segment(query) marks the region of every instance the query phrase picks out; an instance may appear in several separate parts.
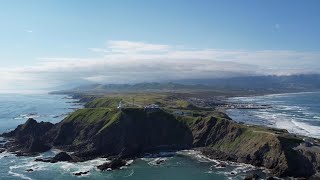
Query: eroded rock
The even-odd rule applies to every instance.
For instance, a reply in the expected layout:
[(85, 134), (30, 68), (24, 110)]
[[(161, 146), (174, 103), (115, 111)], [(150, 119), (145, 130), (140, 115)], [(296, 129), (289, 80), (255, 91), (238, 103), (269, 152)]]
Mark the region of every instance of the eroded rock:
[(40, 162), (54, 163), (61, 162), (67, 162), (65, 161), (69, 162), (73, 161), (73, 159), (70, 155), (65, 152), (61, 152), (59, 153), (53, 157), (45, 158), (39, 158), (35, 159), (35, 161)]
[(117, 158), (111, 161), (112, 162), (107, 162), (99, 166), (97, 166), (98, 169), (102, 171), (106, 170), (110, 170), (110, 169), (112, 170), (119, 169), (124, 166), (126, 166), (126, 161), (120, 158)]
[(61, 152), (59, 153), (52, 158), (51, 161), (53, 163), (57, 162), (72, 161), (73, 159), (70, 155), (65, 152)]
[(80, 176), (88, 174), (90, 171), (83, 171), (85, 172), (79, 172), (73, 174), (76, 176)]
[(31, 169), (27, 169), (26, 172), (33, 172), (35, 170)]

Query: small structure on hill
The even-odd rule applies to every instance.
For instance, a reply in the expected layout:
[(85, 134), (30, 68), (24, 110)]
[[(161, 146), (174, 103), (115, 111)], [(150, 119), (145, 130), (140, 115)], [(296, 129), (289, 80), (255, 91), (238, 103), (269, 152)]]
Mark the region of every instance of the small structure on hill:
[(124, 107), (124, 106), (122, 102), (123, 101), (120, 101), (118, 107), (116, 108), (121, 109)]
[(145, 106), (145, 108), (144, 108), (146, 112), (156, 112), (160, 110), (160, 109), (159, 105), (154, 104), (150, 104), (150, 105)]

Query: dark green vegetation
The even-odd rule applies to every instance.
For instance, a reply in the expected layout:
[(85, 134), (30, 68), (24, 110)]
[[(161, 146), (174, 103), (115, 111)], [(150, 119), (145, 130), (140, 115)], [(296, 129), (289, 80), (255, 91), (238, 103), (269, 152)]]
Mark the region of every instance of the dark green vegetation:
[(104, 108), (102, 107), (109, 108), (116, 108), (121, 100), (121, 98), (119, 97), (101, 97), (103, 98), (99, 98), (94, 100), (90, 102), (85, 105), (86, 108)]
[[(283, 177), (287, 176), (308, 177), (320, 170), (320, 153), (307, 148), (296, 148), (303, 142), (301, 138), (282, 130), (242, 124), (236, 123), (225, 114), (210, 108), (198, 108), (177, 96), (165, 94), (129, 94), (124, 95), (107, 96), (90, 98), (84, 109), (77, 110), (58, 124), (39, 123), (31, 119), (12, 132), (3, 134), (3, 136), (15, 140), (5, 145), (7, 149), (14, 152), (19, 151), (19, 155), (28, 155), (45, 151), (52, 147), (74, 152), (71, 156), (72, 161), (81, 161), (99, 157), (106, 157), (119, 156), (123, 158), (130, 157), (136, 157), (148, 152), (196, 148), (209, 157), (218, 159), (252, 164), (258, 166), (263, 166), (271, 170), (272, 174)], [(144, 106), (151, 103), (157, 104), (162, 108), (152, 111), (143, 108)], [(116, 108), (120, 100), (124, 103), (125, 107), (121, 109)]]

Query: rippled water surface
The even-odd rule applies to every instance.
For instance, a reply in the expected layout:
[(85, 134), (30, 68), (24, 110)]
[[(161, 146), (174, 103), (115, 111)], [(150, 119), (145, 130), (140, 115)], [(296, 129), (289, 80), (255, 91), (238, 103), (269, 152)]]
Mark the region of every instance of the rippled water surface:
[(291, 132), (320, 138), (320, 92), (314, 92), (312, 93), (303, 93), (283, 94), (262, 96), (233, 98), (229, 101), (236, 102), (240, 102), (258, 104), (265, 104), (273, 106), (269, 109), (249, 110), (238, 110), (236, 109), (228, 110), (227, 113), (231, 118), (235, 120), (253, 124), (258, 124), (281, 128), (286, 129)]

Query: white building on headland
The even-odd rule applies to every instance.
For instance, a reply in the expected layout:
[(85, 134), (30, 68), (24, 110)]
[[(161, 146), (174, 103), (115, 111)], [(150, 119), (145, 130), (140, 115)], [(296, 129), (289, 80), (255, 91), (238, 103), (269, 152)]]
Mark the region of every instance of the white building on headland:
[(116, 108), (121, 109), (124, 107), (124, 106), (122, 102), (123, 101), (120, 101), (118, 107)]

